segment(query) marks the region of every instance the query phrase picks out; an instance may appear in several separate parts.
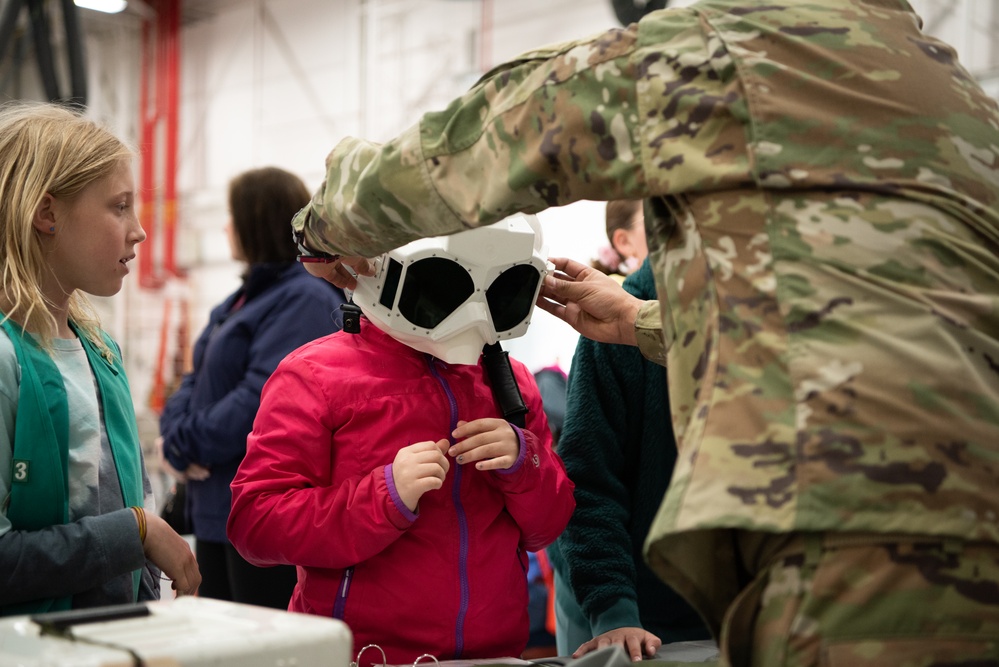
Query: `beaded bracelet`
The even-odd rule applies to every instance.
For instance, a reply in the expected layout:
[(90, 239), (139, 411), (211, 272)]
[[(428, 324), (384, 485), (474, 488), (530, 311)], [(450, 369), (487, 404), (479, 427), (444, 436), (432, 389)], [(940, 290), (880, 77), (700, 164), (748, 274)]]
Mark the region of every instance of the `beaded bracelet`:
[(135, 513), (138, 520), (138, 525), (140, 538), (140, 542), (144, 544), (146, 537), (147, 529), (146, 518), (144, 508), (137, 506), (132, 506), (131, 508)]

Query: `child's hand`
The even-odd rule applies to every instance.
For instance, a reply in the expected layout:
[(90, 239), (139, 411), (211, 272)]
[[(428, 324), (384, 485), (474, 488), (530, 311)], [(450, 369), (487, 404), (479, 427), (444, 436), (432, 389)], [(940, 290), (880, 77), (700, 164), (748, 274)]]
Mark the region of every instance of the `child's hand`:
[(145, 517), (147, 528), (143, 549), (147, 559), (159, 568), (168, 579), (172, 580), (172, 588), (180, 595), (195, 595), (201, 582), (200, 570), (195, 556), (186, 540), (175, 532), (163, 519), (153, 513), (146, 512)]
[(470, 422), (458, 421), (458, 427), (452, 434), (457, 443), (446, 452), (455, 458), (459, 464), (475, 462), (477, 470), (501, 470), (510, 468), (518, 459), (520, 451), (519, 439), (511, 425), (503, 419), (485, 418)]
[(446, 438), (436, 442), (424, 441), (407, 446), (398, 451), (392, 465), (392, 474), (399, 497), (410, 511), (415, 512), (420, 498), (428, 491), (441, 488), (450, 464), (445, 454), (450, 443)]

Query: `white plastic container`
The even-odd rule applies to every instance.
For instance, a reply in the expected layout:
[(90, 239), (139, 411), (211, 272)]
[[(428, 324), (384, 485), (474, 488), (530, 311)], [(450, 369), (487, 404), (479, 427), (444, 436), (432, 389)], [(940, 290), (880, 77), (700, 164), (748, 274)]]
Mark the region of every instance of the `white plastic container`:
[(27, 615), (0, 619), (0, 667), (129, 667), (140, 663), (150, 667), (347, 667), (351, 661), (352, 637), (346, 625), (339, 620), (196, 597), (183, 597), (172, 600), (146, 603), (149, 615), (72, 625), (62, 634), (43, 634), (42, 627)]

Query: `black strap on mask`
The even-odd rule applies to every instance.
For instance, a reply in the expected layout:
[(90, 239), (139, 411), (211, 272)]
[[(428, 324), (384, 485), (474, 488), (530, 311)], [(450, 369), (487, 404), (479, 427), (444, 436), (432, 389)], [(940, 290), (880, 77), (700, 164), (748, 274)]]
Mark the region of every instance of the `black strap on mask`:
[(343, 313), (343, 316), (341, 328), (347, 333), (356, 334), (360, 333), (360, 319), (362, 315), (361, 309), (351, 301), (341, 304), (340, 309)]
[(528, 409), (524, 401), (512, 369), (508, 352), (502, 349), (499, 342), (485, 345), (483, 349), (483, 363), (497, 404), (506, 420), (521, 428), (525, 428)]

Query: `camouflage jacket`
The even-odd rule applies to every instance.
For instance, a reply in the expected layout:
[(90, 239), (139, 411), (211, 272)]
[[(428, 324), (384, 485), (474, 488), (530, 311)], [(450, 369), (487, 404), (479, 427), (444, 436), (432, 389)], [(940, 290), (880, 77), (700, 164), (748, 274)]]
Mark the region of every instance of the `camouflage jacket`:
[(729, 531), (851, 531), (942, 535), (998, 542), (999, 530), (999, 111), (959, 63), (952, 48), (920, 32), (921, 21), (904, 0), (773, 0), (706, 0), (692, 6), (651, 13), (637, 25), (526, 54), (497, 68), (443, 112), (426, 114), (414, 128), (382, 146), (348, 138), (330, 153), (326, 180), (309, 210), (308, 240), (321, 249), (371, 256), (420, 236), (437, 235), (576, 200), (649, 197), (657, 215), (646, 223), (661, 302), (661, 338), (665, 340), (673, 425), (681, 451), (673, 478), (646, 545), (650, 564), (715, 623), (737, 590)]

